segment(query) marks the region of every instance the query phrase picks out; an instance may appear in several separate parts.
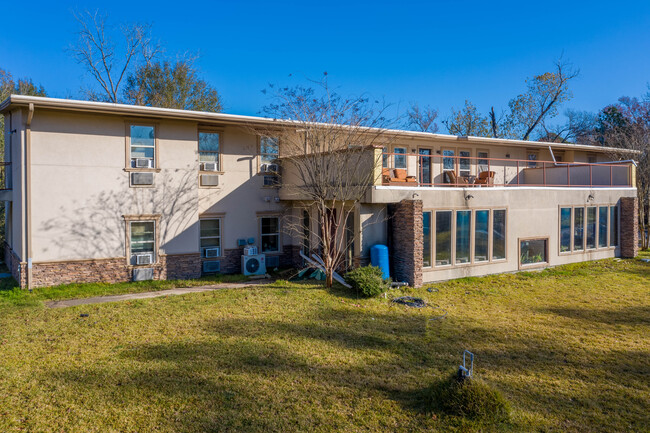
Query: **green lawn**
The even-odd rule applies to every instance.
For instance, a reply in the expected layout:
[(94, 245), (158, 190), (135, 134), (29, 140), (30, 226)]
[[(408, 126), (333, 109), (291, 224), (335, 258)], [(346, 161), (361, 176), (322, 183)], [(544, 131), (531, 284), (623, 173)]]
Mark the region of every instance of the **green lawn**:
[[(50, 310), (41, 303), (48, 295), (0, 292), (0, 420), (0, 431), (61, 432), (203, 432), (207, 431), (282, 432), (354, 432), (369, 431), (426, 432), (468, 431), (647, 432), (650, 425), (650, 265), (639, 260), (605, 260), (542, 271), (457, 280), (422, 289), (391, 292), (390, 297), (405, 293), (422, 297), (449, 313), (443, 320), (428, 320), (443, 312), (439, 309), (409, 309), (391, 304), (386, 298), (360, 300), (339, 290), (325, 290), (321, 285), (279, 283), (269, 286)], [(513, 408), (508, 424), (488, 425), (423, 411), (418, 400), (422, 390), (457, 367), (463, 348), (476, 353), (475, 375), (504, 394)]]

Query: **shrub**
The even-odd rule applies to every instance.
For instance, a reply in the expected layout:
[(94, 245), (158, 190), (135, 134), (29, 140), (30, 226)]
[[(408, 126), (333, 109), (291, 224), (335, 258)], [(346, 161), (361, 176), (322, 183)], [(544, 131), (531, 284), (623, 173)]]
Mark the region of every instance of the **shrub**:
[(445, 378), (438, 380), (425, 390), (423, 402), (426, 410), (470, 419), (490, 423), (506, 422), (509, 417), (509, 405), (501, 393), (480, 380), (475, 378), (459, 381), (456, 373)]
[(390, 282), (383, 279), (383, 272), (379, 267), (369, 266), (356, 268), (345, 275), (345, 281), (349, 284), (359, 293), (364, 296), (369, 297), (376, 296), (388, 290), (390, 286)]

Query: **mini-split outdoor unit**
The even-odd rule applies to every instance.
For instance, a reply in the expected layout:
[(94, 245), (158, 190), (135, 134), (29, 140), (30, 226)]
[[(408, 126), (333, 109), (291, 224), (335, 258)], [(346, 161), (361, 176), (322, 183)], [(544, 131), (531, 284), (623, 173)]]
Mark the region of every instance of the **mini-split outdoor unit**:
[(244, 248), (244, 255), (248, 255), (246, 256), (253, 255), (257, 255), (258, 253), (258, 248), (255, 246), (249, 246)]
[(264, 275), (266, 272), (265, 257), (262, 253), (257, 255), (241, 255), (242, 267), (242, 274), (249, 276), (250, 275)]
[(144, 186), (153, 185), (154, 177), (154, 172), (132, 172), (131, 175), (131, 185), (138, 186)]
[(220, 272), (220, 261), (204, 261), (203, 263), (202, 270), (203, 268), (203, 273), (215, 273)]
[(147, 158), (135, 158), (135, 168), (152, 168), (152, 160)]
[(216, 162), (204, 162), (203, 165), (203, 170), (206, 171), (217, 171), (218, 167)]
[(213, 248), (205, 248), (204, 251), (204, 257), (207, 258), (215, 258), (220, 256), (220, 249), (219, 247), (215, 247)]
[(135, 254), (135, 259), (136, 265), (149, 265), (153, 263), (153, 254), (151, 253), (138, 253), (140, 254)]

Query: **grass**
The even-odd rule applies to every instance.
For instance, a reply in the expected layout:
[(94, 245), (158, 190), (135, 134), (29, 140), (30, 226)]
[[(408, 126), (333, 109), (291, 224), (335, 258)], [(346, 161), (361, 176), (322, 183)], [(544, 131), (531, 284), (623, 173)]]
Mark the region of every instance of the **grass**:
[[(359, 299), (339, 289), (327, 290), (317, 284), (296, 284), (280, 281), (265, 287), (225, 290), (161, 298), (56, 309), (7, 300), (0, 304), (0, 431), (169, 432), (241, 431), (250, 432), (358, 432), (365, 431), (418, 432), (540, 431), (573, 432), (643, 432), (650, 426), (650, 383), (647, 363), (650, 358), (650, 264), (637, 260), (603, 260), (540, 271), (456, 280), (424, 288), (391, 291), (390, 296), (408, 295), (422, 297), (449, 313), (443, 320), (430, 320), (440, 309), (412, 309), (390, 303), (386, 298)], [(422, 393), (458, 366), (463, 348), (475, 352), (475, 377), (505, 397), (510, 407), (509, 421), (494, 424), (422, 410)]]
[(102, 296), (165, 290), (181, 287), (192, 287), (223, 283), (229, 283), (249, 281), (248, 277), (237, 274), (235, 275), (223, 275), (205, 276), (197, 279), (185, 280), (157, 280), (134, 282), (112, 283), (91, 283), (69, 284), (43, 288), (35, 288), (31, 292), (19, 289), (16, 281), (12, 278), (0, 279), (0, 308), (3, 304), (18, 306), (33, 306), (40, 305), (44, 301)]

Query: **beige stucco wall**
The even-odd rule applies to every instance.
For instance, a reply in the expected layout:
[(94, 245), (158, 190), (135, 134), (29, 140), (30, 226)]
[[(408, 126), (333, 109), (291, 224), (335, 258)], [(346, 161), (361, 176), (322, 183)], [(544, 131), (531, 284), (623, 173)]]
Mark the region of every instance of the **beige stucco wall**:
[[(507, 210), (506, 241), (507, 245), (506, 260), (492, 263), (425, 268), (423, 278), (424, 282), (429, 282), (469, 276), (475, 276), (519, 270), (519, 239), (542, 237), (549, 239), (548, 250), (549, 266), (618, 256), (618, 248), (597, 249), (579, 253), (559, 254), (559, 206), (583, 206), (616, 205), (621, 197), (633, 197), (637, 194), (635, 188), (545, 188), (523, 187), (461, 188), (426, 188), (384, 187), (374, 187), (370, 196), (373, 203), (390, 203), (413, 199), (423, 200), (423, 211), (502, 208)], [(593, 196), (593, 200), (589, 200), (589, 195)], [(469, 194), (472, 198), (466, 199)]]
[(158, 155), (159, 172), (154, 174), (154, 187), (129, 187), (129, 172), (124, 170), (126, 156), (125, 133), (127, 121), (134, 120), (119, 116), (67, 114), (63, 112), (36, 110), (32, 125), (32, 192), (33, 258), (35, 262), (114, 257), (122, 257), (126, 255), (124, 215), (161, 214), (161, 221), (158, 232), (160, 251), (167, 254), (199, 252), (199, 213), (223, 214), (222, 248), (235, 248), (238, 238), (259, 237), (258, 216), (260, 212), (282, 212), (283, 205), (274, 201), (278, 189), (262, 187), (262, 177), (258, 175), (257, 140), (255, 136), (235, 127), (222, 128), (223, 173), (217, 188), (200, 188), (198, 180), (198, 159), (197, 124), (189, 121), (155, 120), (159, 140)]

